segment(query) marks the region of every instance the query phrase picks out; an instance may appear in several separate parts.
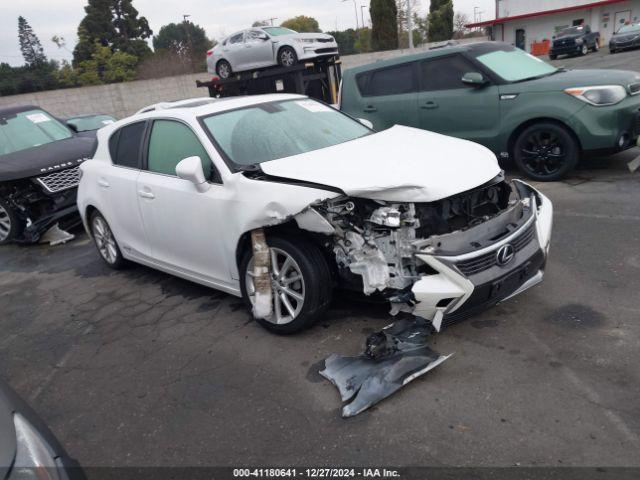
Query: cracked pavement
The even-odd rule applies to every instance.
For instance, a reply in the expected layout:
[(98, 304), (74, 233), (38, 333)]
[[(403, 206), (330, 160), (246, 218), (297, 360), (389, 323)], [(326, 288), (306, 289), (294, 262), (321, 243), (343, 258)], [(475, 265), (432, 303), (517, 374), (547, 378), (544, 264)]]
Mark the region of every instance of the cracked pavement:
[(564, 182), (537, 185), (554, 201), (556, 211), (550, 261), (544, 283), (529, 292), (433, 337), (433, 348), (443, 354), (456, 353), (450, 360), (367, 412), (346, 421), (340, 418), (340, 401), (337, 390), (317, 373), (330, 353), (355, 354), (362, 349), (366, 335), (390, 322), (386, 307), (338, 297), (327, 318), (311, 330), (292, 337), (273, 336), (255, 324), (240, 299), (136, 265), (116, 273), (104, 266), (87, 237), (80, 231), (76, 240), (64, 246), (11, 246), (0, 248), (0, 373), (41, 415), (68, 450), (83, 466), (319, 465), (425, 465), (504, 466), (515, 465), (640, 465), (640, 332), (638, 292), (640, 288), (640, 172), (631, 175), (625, 165), (639, 151), (631, 151), (606, 159), (594, 159)]

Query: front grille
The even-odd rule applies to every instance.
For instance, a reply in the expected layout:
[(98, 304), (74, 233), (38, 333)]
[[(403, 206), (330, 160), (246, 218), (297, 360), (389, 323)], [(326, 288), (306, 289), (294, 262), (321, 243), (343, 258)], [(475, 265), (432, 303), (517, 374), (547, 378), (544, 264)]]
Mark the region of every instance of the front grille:
[(633, 83), (628, 86), (630, 94), (633, 95), (640, 93), (640, 83)]
[(328, 53), (334, 53), (338, 51), (334, 48), (322, 48), (320, 49), (316, 49), (315, 52), (319, 54)]
[[(486, 270), (496, 265), (496, 250), (492, 250), (492, 251), (470, 259), (461, 261), (456, 263), (457, 268), (466, 276), (471, 276)], [(528, 245), (535, 235), (535, 222), (532, 222), (528, 227), (510, 242), (516, 252), (520, 251)]]
[(44, 176), (38, 177), (37, 180), (45, 189), (48, 193), (55, 193), (70, 189), (78, 186), (80, 179), (79, 166), (52, 173)]

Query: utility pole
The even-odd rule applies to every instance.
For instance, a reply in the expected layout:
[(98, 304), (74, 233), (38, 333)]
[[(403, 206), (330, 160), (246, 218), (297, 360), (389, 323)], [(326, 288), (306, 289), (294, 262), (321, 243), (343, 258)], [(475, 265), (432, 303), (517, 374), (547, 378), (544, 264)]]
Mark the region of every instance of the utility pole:
[(364, 9), (367, 8), (365, 5), (361, 5), (361, 10), (362, 24), (362, 28), (365, 28), (366, 26), (364, 14)]
[[(355, 14), (356, 22), (356, 29), (357, 31), (360, 27), (359, 26), (359, 20), (358, 16), (356, 0), (353, 0)], [(350, 0), (342, 0), (343, 3), (348, 1)]]
[(276, 20), (279, 18), (277, 17), (272, 17), (274, 18), (265, 19), (269, 21), (271, 26), (273, 26), (274, 22), (274, 20)]
[(189, 53), (190, 62), (192, 67), (192, 71), (196, 72), (195, 71), (195, 61), (193, 48), (193, 44), (190, 32), (188, 18), (192, 15), (184, 14), (183, 17), (183, 23), (187, 37)]
[(412, 7), (412, 0), (407, 0), (407, 19), (408, 33), (409, 49), (413, 49), (414, 48), (413, 39), (413, 30)]

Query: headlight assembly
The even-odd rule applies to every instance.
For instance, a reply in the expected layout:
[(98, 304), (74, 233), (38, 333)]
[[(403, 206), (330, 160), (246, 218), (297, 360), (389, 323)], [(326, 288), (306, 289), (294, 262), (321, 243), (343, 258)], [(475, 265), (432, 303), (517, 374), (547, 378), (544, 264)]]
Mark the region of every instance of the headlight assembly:
[(565, 94), (566, 93), (595, 106), (604, 106), (617, 104), (624, 99), (627, 95), (625, 88), (619, 85), (611, 85), (607, 86), (577, 87), (565, 89)]
[(10, 476), (11, 480), (19, 480), (36, 478), (40, 480), (59, 480), (53, 453), (48, 445), (35, 428), (21, 415), (16, 413), (14, 416), (14, 423), (16, 434), (16, 439), (17, 447), (13, 470)]
[(583, 39), (581, 38), (577, 38), (576, 40), (575, 38), (575, 43), (578, 45), (582, 45), (583, 43)]

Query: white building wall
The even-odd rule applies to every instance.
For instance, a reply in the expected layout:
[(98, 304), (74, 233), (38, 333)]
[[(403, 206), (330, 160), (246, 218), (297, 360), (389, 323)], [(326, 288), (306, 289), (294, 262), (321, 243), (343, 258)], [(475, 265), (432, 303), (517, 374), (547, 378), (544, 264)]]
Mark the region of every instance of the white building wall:
[(598, 0), (537, 0), (533, 2), (530, 0), (496, 0), (498, 8), (498, 18), (520, 15), (541, 11), (558, 9), (580, 5), (584, 5), (593, 3)]
[[(600, 32), (603, 44), (607, 44), (612, 34), (626, 21), (640, 21), (640, 0), (629, 0), (627, 1), (592, 8), (528, 18), (507, 22), (502, 25), (498, 24), (494, 28), (495, 40), (502, 41), (514, 45), (516, 41), (516, 30), (523, 29), (525, 33), (526, 50), (530, 52), (532, 43), (541, 41), (546, 39), (551, 40), (553, 35), (562, 27), (571, 26), (575, 21), (582, 20), (587, 24), (591, 26), (592, 30)], [(542, 4), (553, 3), (553, 8), (562, 8), (559, 3), (575, 4), (575, 2), (552, 0), (538, 0)], [(499, 5), (506, 1), (512, 6), (516, 4), (521, 5), (527, 5), (520, 0), (500, 0)], [(517, 14), (531, 13), (525, 11)], [(516, 15), (510, 12), (510, 16)]]

